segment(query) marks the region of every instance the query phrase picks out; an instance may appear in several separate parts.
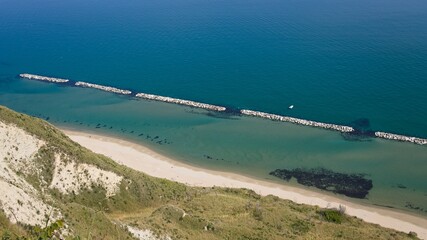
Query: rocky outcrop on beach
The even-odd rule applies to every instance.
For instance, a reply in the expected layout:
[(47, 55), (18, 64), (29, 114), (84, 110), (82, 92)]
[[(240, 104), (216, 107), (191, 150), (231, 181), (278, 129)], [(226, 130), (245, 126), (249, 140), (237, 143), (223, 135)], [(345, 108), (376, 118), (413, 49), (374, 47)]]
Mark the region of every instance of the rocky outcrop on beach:
[(65, 83), (70, 81), (67, 79), (58, 78), (42, 76), (38, 75), (24, 73), (19, 75), (22, 78), (24, 78), (32, 80), (37, 80), (50, 82), (57, 83)]
[(137, 97), (146, 99), (151, 100), (166, 102), (171, 103), (182, 105), (210, 110), (217, 111), (224, 111), (227, 109), (224, 107), (202, 103), (193, 101), (180, 99), (150, 94), (140, 93), (139, 93), (135, 95)]
[(302, 125), (315, 127), (327, 129), (334, 130), (341, 132), (351, 132), (355, 130), (352, 127), (340, 125), (324, 123), (309, 120), (301, 119), (285, 116), (281, 116), (279, 115), (266, 113), (257, 111), (247, 110), (240, 110), (243, 115), (258, 117), (272, 120), (277, 121), (288, 122), (297, 124)]
[(93, 88), (105, 91), (119, 94), (130, 95), (132, 92), (128, 90), (124, 90), (120, 89), (114, 87), (106, 86), (95, 84), (79, 81), (75, 83), (75, 86), (91, 88)]

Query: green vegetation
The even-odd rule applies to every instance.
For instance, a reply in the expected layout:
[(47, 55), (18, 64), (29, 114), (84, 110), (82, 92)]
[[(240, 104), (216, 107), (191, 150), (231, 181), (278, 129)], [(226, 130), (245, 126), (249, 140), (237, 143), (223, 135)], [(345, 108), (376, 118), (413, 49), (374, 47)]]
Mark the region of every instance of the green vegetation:
[[(2, 232), (1, 236), (1, 240), (42, 240), (55, 239), (53, 238), (59, 239), (61, 234), (64, 229), (64, 224), (63, 220), (58, 220), (42, 228), (39, 226), (19, 226), (10, 224), (4, 214), (0, 213), (0, 232)], [(69, 238), (75, 240), (79, 240), (79, 237), (73, 237), (72, 238), (70, 234)]]
[[(39, 196), (61, 211), (71, 236), (78, 236), (82, 239), (133, 239), (132, 235), (122, 226), (126, 225), (142, 229), (149, 229), (159, 236), (169, 236), (173, 239), (330, 239), (410, 239), (414, 236), (381, 227), (377, 225), (366, 223), (359, 219), (347, 216), (339, 210), (321, 209), (311, 206), (298, 204), (272, 196), (262, 197), (250, 190), (244, 189), (190, 187), (179, 183), (152, 177), (117, 164), (109, 158), (92, 152), (73, 142), (61, 132), (45, 121), (15, 112), (0, 106), (0, 121), (9, 124), (14, 124), (48, 143), (38, 152), (37, 163), (42, 170), (40, 176), (35, 173), (24, 178), (37, 189), (45, 189)], [(61, 153), (66, 161), (70, 160), (94, 165), (101, 169), (114, 172), (125, 179), (121, 182), (119, 194), (106, 199), (104, 188), (95, 185), (89, 190), (83, 190), (79, 193), (62, 194), (57, 190), (47, 188), (52, 178), (55, 153)], [(10, 223), (4, 213), (0, 210), (0, 235), (5, 239), (15, 239), (21, 235), (25, 239), (34, 239), (34, 231), (25, 226)], [(62, 228), (61, 222), (48, 229), (36, 228), (40, 231), (52, 233), (53, 229)]]
[(341, 224), (345, 216), (337, 210), (333, 209), (326, 209), (321, 211), (320, 210), (321, 215), (325, 218), (326, 221)]

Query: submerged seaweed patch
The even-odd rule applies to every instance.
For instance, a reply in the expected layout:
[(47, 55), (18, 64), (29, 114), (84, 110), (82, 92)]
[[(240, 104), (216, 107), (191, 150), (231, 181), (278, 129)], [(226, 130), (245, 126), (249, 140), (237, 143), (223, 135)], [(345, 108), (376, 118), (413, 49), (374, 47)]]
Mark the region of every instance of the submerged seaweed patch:
[(288, 181), (292, 178), (295, 177), (298, 183), (307, 186), (313, 186), (320, 189), (344, 195), (349, 197), (362, 199), (366, 197), (366, 196), (373, 187), (372, 180), (366, 179), (364, 174), (350, 174), (340, 173), (334, 172), (330, 170), (322, 168), (306, 169), (300, 168), (296, 168), (291, 170), (283, 169), (277, 169), (269, 173), (271, 175), (282, 179)]
[(240, 113), (236, 113), (235, 110), (229, 109), (227, 107), (227, 110), (222, 112), (206, 111), (201, 111), (190, 109), (192, 110), (189, 110), (185, 111), (192, 114), (196, 114), (203, 115), (215, 118), (231, 120), (238, 120), (240, 119), (236, 117), (240, 115)]

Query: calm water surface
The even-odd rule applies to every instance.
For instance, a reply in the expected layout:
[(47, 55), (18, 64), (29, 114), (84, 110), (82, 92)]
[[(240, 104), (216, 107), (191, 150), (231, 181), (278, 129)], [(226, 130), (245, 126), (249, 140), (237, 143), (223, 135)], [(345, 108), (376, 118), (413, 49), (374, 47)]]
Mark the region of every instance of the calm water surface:
[[(399, 1), (395, 0), (334, 0), (316, 1), (240, 0), (224, 1), (189, 0), (105, 1), (88, 0), (66, 1), (24, 1), (0, 0), (0, 104), (44, 118), (57, 125), (115, 135), (150, 146), (158, 151), (193, 165), (236, 172), (258, 178), (274, 180), (268, 173), (277, 168), (322, 167), (345, 173), (366, 173), (373, 181), (374, 187), (366, 200), (356, 200), (364, 203), (386, 205), (427, 216), (427, 147), (373, 139), (361, 142), (345, 140), (339, 133), (252, 118), (211, 115), (204, 111), (167, 104), (136, 100), (88, 89), (70, 88), (15, 78), (17, 74), (25, 72), (69, 78), (151, 93), (241, 108), (245, 108), (346, 125), (360, 118), (368, 119), (373, 129), (427, 138), (427, 22), (427, 2), (420, 0)], [(408, 209), (408, 203), (420, 209)], [(292, 104), (296, 107), (291, 111), (286, 108)]]

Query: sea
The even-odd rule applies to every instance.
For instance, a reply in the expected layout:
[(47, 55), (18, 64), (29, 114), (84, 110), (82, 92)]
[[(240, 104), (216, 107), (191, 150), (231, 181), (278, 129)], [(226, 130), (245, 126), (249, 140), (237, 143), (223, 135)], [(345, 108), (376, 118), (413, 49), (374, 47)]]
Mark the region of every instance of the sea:
[[(352, 126), (363, 123), (362, 128), (427, 138), (427, 2), (423, 0), (124, 0), (20, 0), (0, 0), (0, 104), (15, 110), (42, 118), (60, 127), (109, 135), (142, 144), (184, 163), (209, 169), (236, 173), (255, 178), (316, 191), (359, 203), (387, 208), (427, 217), (427, 146), (372, 138), (347, 138), (338, 132), (232, 114), (223, 114), (171, 104), (132, 98), (92, 89), (73, 87), (18, 78), (19, 73), (29, 73), (89, 82), (142, 92), (225, 106), (234, 109), (249, 109), (318, 121)], [(274, 169), (321, 168), (345, 174), (361, 174), (372, 181), (373, 187), (365, 199), (357, 199), (301, 185), (294, 180), (287, 182), (268, 174)]]

